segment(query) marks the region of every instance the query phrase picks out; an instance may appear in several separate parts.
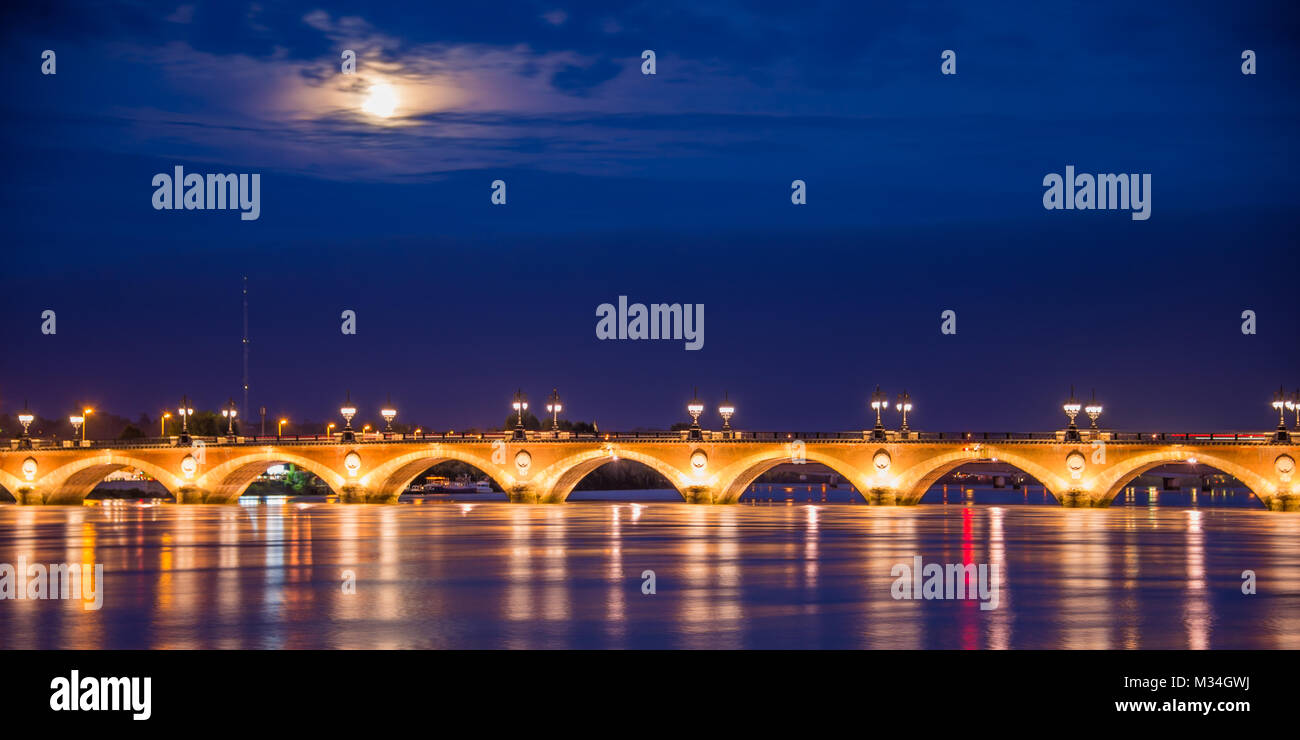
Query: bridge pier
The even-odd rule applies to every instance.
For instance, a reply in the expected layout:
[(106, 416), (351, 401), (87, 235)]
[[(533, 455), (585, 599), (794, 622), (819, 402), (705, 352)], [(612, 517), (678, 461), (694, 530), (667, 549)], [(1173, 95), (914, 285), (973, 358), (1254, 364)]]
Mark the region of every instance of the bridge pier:
[(1279, 492), (1278, 494), (1266, 497), (1260, 496), (1261, 500), (1267, 509), (1273, 511), (1300, 511), (1300, 492)]
[(43, 505), (46, 503), (44, 495), (36, 489), (30, 488), (20, 488), (11, 492), (18, 505)]
[(31, 488), (21, 488), (13, 493), (16, 501), (19, 505), (49, 505), (78, 506), (82, 505), (85, 499), (85, 494), (74, 491), (59, 490), (53, 491)]
[(176, 504), (235, 503), (222, 500), (215, 500), (212, 492), (195, 486), (185, 486), (176, 490), (173, 494)]
[(386, 493), (378, 491), (359, 485), (345, 485), (340, 488), (339, 495), (339, 502), (349, 504), (396, 504), (401, 492), (390, 492)]
[(720, 495), (716, 495), (712, 488), (705, 486), (691, 486), (684, 489), (682, 493), (686, 502), (694, 504), (733, 504), (738, 502), (738, 497), (735, 499), (729, 499)]
[(1062, 506), (1068, 508), (1109, 508), (1110, 501), (1100, 497), (1095, 497), (1087, 491), (1077, 489), (1054, 495)]

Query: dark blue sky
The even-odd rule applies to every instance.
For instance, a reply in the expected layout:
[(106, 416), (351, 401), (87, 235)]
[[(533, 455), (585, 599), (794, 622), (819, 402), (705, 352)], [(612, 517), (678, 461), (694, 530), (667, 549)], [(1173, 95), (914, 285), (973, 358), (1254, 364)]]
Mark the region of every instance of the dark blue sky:
[[(682, 419), (693, 385), (712, 408), (729, 391), (742, 429), (844, 430), (869, 425), (866, 400), (874, 385), (913, 394), (915, 429), (1032, 430), (1057, 428), (1070, 383), (1098, 391), (1110, 426), (1128, 429), (1268, 429), (1270, 392), (1300, 386), (1296, 222), (1300, 16), (1290, 2), (1014, 3), (609, 3), (407, 4), (198, 2), (29, 4), (5, 9), (0, 202), (7, 245), (0, 315), (0, 407), (60, 416), (81, 402), (127, 416), (174, 406), (183, 393), (210, 408), (241, 392), (240, 275), (250, 277), (252, 404), (292, 419), (327, 419), (349, 389), (367, 421), (390, 392), (404, 419), (439, 428), (498, 425), (518, 385), (538, 404), (558, 385), (573, 418), (598, 421), (602, 429), (661, 427)], [(632, 301), (705, 303), (705, 349), (688, 353), (681, 342), (597, 341), (595, 307), (622, 294)], [(261, 172), (261, 218), (245, 223), (232, 211), (154, 211), (151, 177), (178, 164), (190, 172)], [(1044, 211), (1042, 178), (1071, 164), (1082, 172), (1151, 173), (1152, 218), (1133, 222), (1125, 211)], [(396, 115), (383, 120), (361, 110), (373, 84), (397, 90)], [(339, 75), (341, 50), (357, 50), (357, 75)], [(341, 310), (358, 311), (357, 336), (339, 333)], [(791, 180), (808, 182), (808, 205), (790, 204)], [(492, 180), (507, 181), (508, 205), (489, 204)], [(958, 335), (939, 334), (942, 310), (957, 311)], [(642, 49), (657, 51), (658, 75), (640, 74)], [(57, 75), (40, 75), (41, 50), (57, 51)], [(1240, 74), (1242, 49), (1257, 52), (1258, 75)], [(957, 75), (940, 75), (942, 50), (957, 51)], [(57, 311), (57, 335), (40, 334), (42, 310)], [(1258, 335), (1242, 335), (1240, 313), (1257, 312)]]

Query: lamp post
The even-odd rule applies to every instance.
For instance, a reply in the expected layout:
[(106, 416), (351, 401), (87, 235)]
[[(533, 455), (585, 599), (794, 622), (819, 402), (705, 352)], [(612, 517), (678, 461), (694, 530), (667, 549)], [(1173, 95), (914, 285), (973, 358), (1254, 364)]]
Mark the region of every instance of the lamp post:
[(552, 414), (553, 418), (552, 423), (552, 430), (558, 437), (558, 415), (562, 410), (563, 407), (558, 393), (558, 389), (554, 388), (546, 408), (547, 412)]
[(341, 433), (341, 441), (346, 442), (351, 442), (355, 440), (355, 433), (352, 428), (351, 422), (356, 413), (356, 409), (350, 402), (350, 391), (348, 391), (345, 403), (340, 409), (340, 413), (345, 420), (345, 426)]
[(1074, 396), (1074, 387), (1071, 386), (1070, 398), (1063, 405), (1063, 411), (1067, 415), (1069, 422), (1065, 437), (1066, 441), (1079, 441), (1081, 438), (1076, 426), (1075, 419), (1082, 407), (1080, 403)]
[(381, 411), (381, 415), (386, 421), (385, 436), (390, 435), (393, 431), (392, 426), (392, 422), (398, 412), (392, 407), (391, 400), (391, 395), (389, 395), (387, 404)]
[(1278, 390), (1274, 395), (1272, 406), (1279, 414), (1279, 421), (1277, 429), (1274, 435), (1274, 441), (1284, 443), (1289, 441), (1289, 434), (1285, 426), (1285, 411), (1286, 395), (1281, 385)]
[(1296, 416), (1295, 425), (1296, 429), (1300, 431), (1300, 389), (1297, 389), (1286, 403), (1286, 408), (1289, 410), (1294, 410)]
[(178, 414), (182, 419), (182, 431), (178, 438), (178, 443), (182, 445), (189, 445), (191, 442), (191, 438), (188, 432), (188, 418), (193, 414), (193, 410), (189, 405), (188, 397), (186, 396), (181, 400), (181, 405), (178, 409)]
[(722, 433), (724, 439), (729, 439), (733, 438), (734, 434), (730, 424), (730, 418), (734, 415), (735, 411), (734, 405), (729, 402), (729, 394), (724, 393), (724, 402), (719, 406), (718, 411), (723, 420)]
[(160, 417), (160, 437), (166, 437), (166, 421), (172, 417), (171, 412), (163, 411)]
[(227, 418), (228, 424), (228, 429), (227, 433), (228, 441), (233, 442), (234, 440), (233, 424), (237, 414), (237, 409), (232, 398), (230, 398), (226, 407), (222, 409), (222, 413), (223, 417)]
[(24, 403), (24, 410), (18, 414), (18, 419), (23, 428), (23, 432), (19, 444), (19, 449), (31, 449), (33, 445), (29, 433), (29, 428), (35, 417), (28, 409), (26, 400)]
[(702, 440), (702, 431), (700, 426), (698, 420), (704, 409), (704, 405), (698, 398), (698, 388), (695, 388), (694, 397), (687, 405), (688, 414), (692, 417), (692, 423), (688, 435), (688, 439), (695, 440)]
[(909, 429), (907, 419), (907, 414), (913, 409), (910, 396), (905, 389), (899, 396), (897, 401), (896, 408), (902, 415), (900, 434), (901, 438), (906, 439), (909, 434)]
[(1103, 411), (1103, 406), (1095, 400), (1095, 389), (1093, 389), (1091, 402), (1086, 406), (1084, 410), (1089, 417), (1091, 422), (1091, 428), (1094, 438), (1099, 432), (1097, 424), (1097, 420)]
[(69, 422), (74, 426), (74, 437), (78, 436), (85, 419), (84, 416), (78, 415), (69, 415)]
[(875, 411), (876, 417), (875, 425), (873, 429), (871, 437), (873, 440), (882, 441), (886, 439), (885, 430), (882, 421), (882, 412), (888, 409), (888, 395), (881, 391), (880, 386), (877, 385), (871, 396), (870, 407)]
[(282, 418), (278, 420), (277, 429), (277, 438), (282, 437), (282, 432), (283, 426), (289, 423), (287, 419)]
[(517, 420), (515, 428), (513, 432), (513, 439), (520, 440), (527, 438), (522, 415), (528, 408), (528, 403), (521, 389), (517, 389), (516, 393), (514, 394), (511, 407), (516, 412)]
[(326, 425), (326, 435), (327, 439), (332, 438), (332, 429), (337, 425), (331, 422)]
[(95, 412), (93, 408), (85, 407), (82, 412), (83, 418), (83, 424), (81, 428), (82, 443), (86, 441), (88, 430), (88, 424), (84, 420)]

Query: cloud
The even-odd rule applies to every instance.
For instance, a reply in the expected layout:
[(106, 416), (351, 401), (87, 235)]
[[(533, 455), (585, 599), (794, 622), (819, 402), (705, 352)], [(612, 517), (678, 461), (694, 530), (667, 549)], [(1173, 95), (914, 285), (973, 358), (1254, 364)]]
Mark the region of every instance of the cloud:
[(195, 14), (195, 6), (191, 4), (185, 4), (177, 7), (174, 12), (166, 17), (166, 20), (173, 23), (188, 24), (192, 22)]

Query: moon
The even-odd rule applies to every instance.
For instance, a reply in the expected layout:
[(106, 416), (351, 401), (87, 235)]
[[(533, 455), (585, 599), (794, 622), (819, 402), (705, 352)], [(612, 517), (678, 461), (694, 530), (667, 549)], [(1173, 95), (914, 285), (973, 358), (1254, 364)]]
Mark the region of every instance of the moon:
[(370, 86), (368, 96), (362, 105), (362, 110), (371, 115), (382, 118), (387, 118), (392, 116), (398, 104), (398, 97), (396, 89), (390, 84), (386, 82), (378, 82)]

